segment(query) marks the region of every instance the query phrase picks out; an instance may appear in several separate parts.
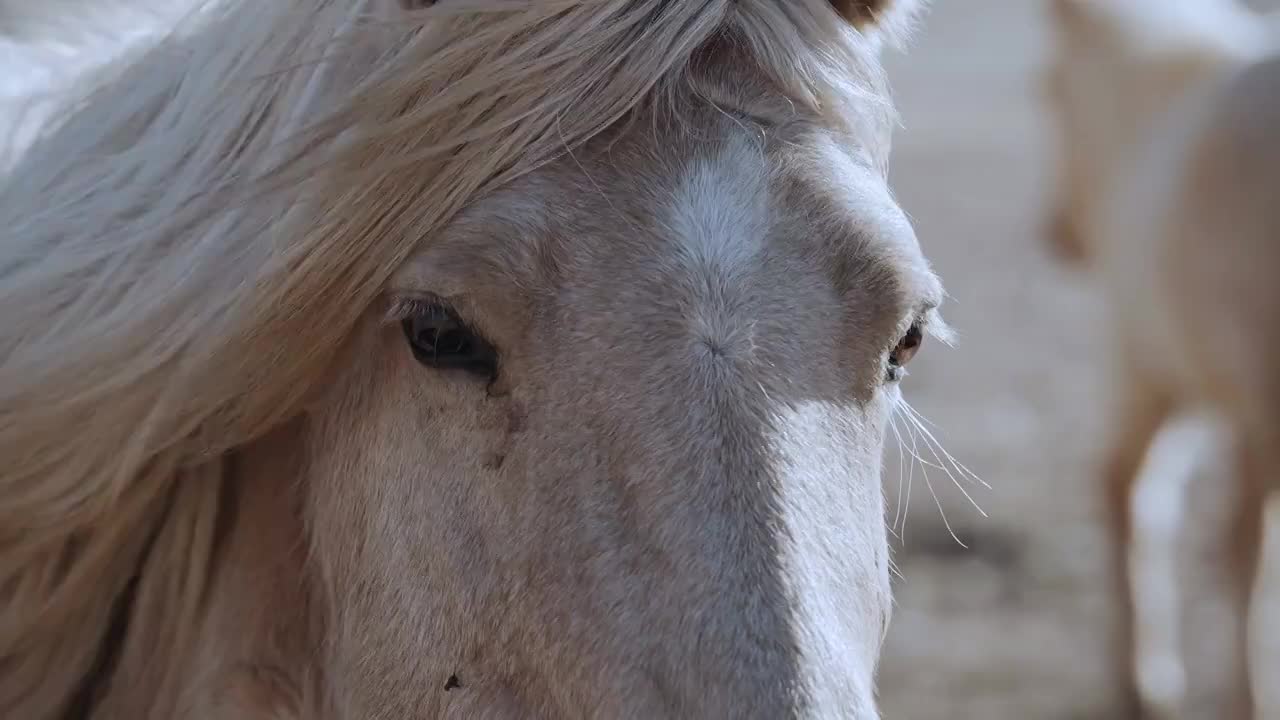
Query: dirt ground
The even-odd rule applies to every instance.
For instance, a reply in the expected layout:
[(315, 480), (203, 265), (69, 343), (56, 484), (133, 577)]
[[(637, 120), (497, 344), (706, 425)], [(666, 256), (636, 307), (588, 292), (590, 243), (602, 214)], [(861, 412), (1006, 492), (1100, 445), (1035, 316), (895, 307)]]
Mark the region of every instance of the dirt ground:
[[(931, 347), (904, 386), (911, 403), (937, 426), (934, 431), (953, 454), (993, 486), (974, 495), (990, 517), (982, 518), (939, 472), (930, 473), (947, 517), (971, 549), (960, 548), (946, 533), (937, 507), (916, 470), (906, 528), (895, 554), (902, 576), (896, 591), (898, 605), (881, 670), (881, 698), (886, 719), (930, 720), (1115, 717), (1105, 651), (1110, 612), (1099, 502), (1092, 482), (1106, 438), (1107, 381), (1101, 325), (1106, 319), (1085, 277), (1057, 266), (1045, 251), (1039, 223), (1050, 172), (1045, 121), (1038, 106), (1036, 77), (1048, 39), (1043, 1), (954, 0), (936, 3), (910, 53), (891, 58), (890, 69), (904, 121), (895, 146), (894, 186), (952, 297), (945, 314), (962, 338), (955, 349)], [(1191, 500), (1197, 532), (1178, 552), (1192, 599), (1183, 631), (1193, 683), (1191, 717), (1215, 718), (1218, 659), (1212, 545), (1206, 541), (1224, 504), (1216, 468), (1192, 486)], [(1257, 683), (1276, 687), (1276, 632), (1265, 632)], [(891, 448), (885, 486), (893, 519), (900, 467)]]

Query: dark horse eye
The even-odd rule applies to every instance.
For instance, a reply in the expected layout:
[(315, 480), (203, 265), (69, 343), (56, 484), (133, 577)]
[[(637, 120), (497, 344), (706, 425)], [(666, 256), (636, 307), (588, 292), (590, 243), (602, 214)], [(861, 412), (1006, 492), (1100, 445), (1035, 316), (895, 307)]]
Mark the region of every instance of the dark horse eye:
[(923, 333), (919, 323), (914, 323), (900, 340), (889, 356), (888, 381), (898, 381), (905, 373), (903, 368), (917, 353), (923, 341)]
[(441, 369), (460, 369), (475, 375), (491, 379), (497, 375), (497, 353), (493, 346), (468, 327), (451, 309), (438, 305), (431, 305), (403, 320), (402, 327), (415, 358), (424, 366)]

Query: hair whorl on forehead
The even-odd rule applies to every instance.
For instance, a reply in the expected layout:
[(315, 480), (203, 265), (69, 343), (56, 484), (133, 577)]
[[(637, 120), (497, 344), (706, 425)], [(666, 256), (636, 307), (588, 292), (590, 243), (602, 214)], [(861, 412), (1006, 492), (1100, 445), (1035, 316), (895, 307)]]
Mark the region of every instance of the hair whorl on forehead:
[[(680, 85), (698, 48), (729, 31), (743, 40), (760, 68), (795, 101), (831, 113), (887, 115), (872, 42), (838, 21), (827, 0), (566, 0), (512, 4), (509, 0), (442, 1), (387, 21), (354, 0), (219, 0), (191, 21), (199, 25), (100, 77), (117, 79), (86, 91), (78, 109), (28, 151), (16, 170), (0, 181), (0, 472), (0, 716), (44, 717), (59, 711), (90, 670), (129, 577), (140, 607), (173, 609), (138, 621), (194, 628), (205, 568), (213, 554), (220, 456), (292, 419), (395, 267), (469, 201), (596, 135), (640, 104)], [(129, 630), (136, 651), (156, 657), (181, 657), (192, 633)], [(855, 3), (868, 14), (852, 16), (864, 32), (881, 3)]]

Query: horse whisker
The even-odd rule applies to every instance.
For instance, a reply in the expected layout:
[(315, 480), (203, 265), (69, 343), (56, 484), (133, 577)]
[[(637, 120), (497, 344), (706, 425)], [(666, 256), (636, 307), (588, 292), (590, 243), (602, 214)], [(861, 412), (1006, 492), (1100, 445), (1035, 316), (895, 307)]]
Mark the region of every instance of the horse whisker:
[(903, 516), (903, 492), (904, 488), (903, 475), (903, 468), (905, 464), (905, 457), (903, 449), (904, 442), (897, 426), (896, 413), (890, 416), (890, 428), (896, 438), (899, 459), (898, 474), (898, 487), (897, 500), (895, 504), (895, 514), (890, 529), (897, 538), (901, 539), (899, 523)]
[(921, 437), (925, 439), (925, 445), (938, 463), (929, 462), (923, 458), (916, 456), (924, 471), (926, 467), (933, 467), (946, 473), (955, 485), (974, 508), (984, 518), (988, 516), (964, 487), (951, 469), (943, 465), (943, 461), (938, 452), (937, 442), (927, 430), (923, 429), (915, 418), (911, 416), (912, 424), (922, 433)]
[(938, 495), (932, 484), (927, 471), (926, 462), (920, 457), (916, 440), (917, 437), (911, 424), (907, 426), (912, 438), (912, 447), (910, 451), (915, 460), (920, 464), (923, 478), (927, 488), (937, 507), (944, 526), (955, 542), (963, 548), (968, 549), (967, 545), (958, 537), (951, 525)]
[(987, 489), (992, 489), (991, 485), (963, 464), (956, 460), (954, 456), (947, 451), (943, 445), (924, 425), (933, 425), (925, 417), (904, 401), (905, 408), (916, 423), (918, 428), (931, 443), (935, 449), (943, 455), (948, 463), (965, 477)]

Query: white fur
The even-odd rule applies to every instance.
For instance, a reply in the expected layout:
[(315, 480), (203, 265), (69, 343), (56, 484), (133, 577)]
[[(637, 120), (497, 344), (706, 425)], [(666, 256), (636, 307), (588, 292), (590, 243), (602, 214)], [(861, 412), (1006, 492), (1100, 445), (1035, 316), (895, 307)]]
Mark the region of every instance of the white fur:
[(751, 162), (743, 162), (744, 155), (758, 155), (764, 151), (741, 139), (712, 157), (692, 159), (671, 199), (671, 229), (682, 242), (694, 262), (713, 266), (729, 275), (743, 271), (762, 248), (762, 239), (766, 229), (769, 179), (762, 168)]

